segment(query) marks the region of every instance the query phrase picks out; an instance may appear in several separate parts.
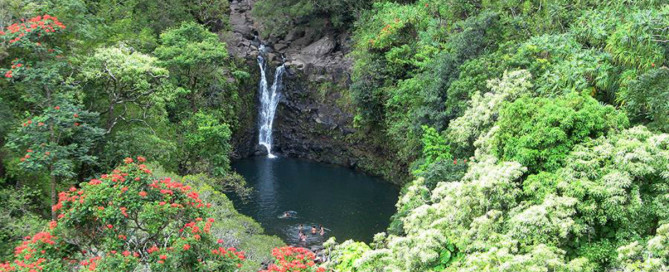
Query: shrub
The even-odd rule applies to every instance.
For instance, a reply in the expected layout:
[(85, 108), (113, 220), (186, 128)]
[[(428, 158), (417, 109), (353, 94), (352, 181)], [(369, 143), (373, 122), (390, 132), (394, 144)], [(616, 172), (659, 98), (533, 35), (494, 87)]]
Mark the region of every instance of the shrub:
[(314, 261), (315, 259), (315, 254), (307, 249), (298, 247), (282, 247), (273, 249), (272, 254), (276, 259), (274, 264), (270, 264), (267, 270), (261, 270), (261, 272), (281, 271), (310, 272), (325, 272), (324, 268), (316, 266)]
[(24, 239), (23, 243), (15, 249), (15, 261), (1, 265), (1, 271), (73, 271), (82, 269), (108, 271), (147, 269), (154, 271), (231, 271), (240, 267), (245, 258), (244, 253), (234, 248), (223, 248), (221, 240), (216, 241), (210, 232), (214, 219), (209, 217), (211, 204), (203, 202), (196, 191), (188, 185), (173, 181), (169, 178), (157, 179), (143, 163), (145, 159), (138, 156), (136, 164), (132, 158), (125, 158), (124, 164), (109, 174), (82, 184), (80, 188), (73, 187), (59, 194), (59, 202), (51, 208), (59, 214), (57, 220), (51, 221), (44, 230)]

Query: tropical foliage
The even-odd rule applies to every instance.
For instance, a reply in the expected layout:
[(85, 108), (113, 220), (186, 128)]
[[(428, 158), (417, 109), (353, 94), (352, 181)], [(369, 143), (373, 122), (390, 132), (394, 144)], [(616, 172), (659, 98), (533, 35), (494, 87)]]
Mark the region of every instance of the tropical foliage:
[(664, 114), (669, 86), (666, 81), (666, 60), (669, 55), (669, 6), (655, 1), (600, 3), (589, 1), (516, 2), (482, 1), (426, 1), (404, 2), (380, 1), (362, 15), (355, 29), (353, 84), (350, 90), (357, 112), (358, 127), (381, 130), (399, 160), (411, 165), (415, 180), (404, 186), (388, 233), (380, 233), (370, 245), (349, 241), (338, 244), (331, 240), (329, 268), (353, 271), (667, 271), (666, 237), (669, 158)]
[[(40, 230), (47, 219), (56, 220), (59, 213), (50, 207), (60, 204), (58, 192), (73, 187), (101, 197), (111, 197), (111, 191), (98, 192), (93, 187), (84, 189), (78, 185), (103, 173), (108, 173), (124, 158), (145, 155), (167, 174), (171, 179), (198, 180), (197, 190), (203, 190), (222, 209), (214, 215), (224, 223), (212, 222), (212, 229), (217, 229), (225, 239), (224, 247), (244, 247), (250, 254), (244, 271), (252, 271), (269, 259), (271, 249), (282, 244), (277, 238), (263, 236), (261, 227), (250, 219), (237, 214), (223, 192), (248, 193), (244, 179), (229, 168), (233, 133), (240, 129), (240, 114), (247, 116), (242, 110), (255, 96), (240, 92), (248, 75), (227, 52), (226, 46), (213, 31), (227, 31), (228, 1), (93, 1), (77, 0), (55, 1), (12, 0), (0, 2), (0, 145), (0, 205), (8, 208), (0, 214), (1, 261), (14, 261), (13, 247), (25, 236)], [(66, 256), (97, 265), (100, 270), (117, 265), (126, 258), (131, 266), (133, 256), (115, 255), (116, 261), (88, 260), (80, 259), (99, 257), (114, 250), (120, 253), (119, 244), (96, 230), (88, 235), (91, 242), (85, 252), (74, 257), (71, 243), (60, 253), (47, 252), (44, 259)], [(70, 242), (68, 228), (104, 229), (100, 221), (87, 221), (92, 217), (110, 219), (78, 206), (81, 217), (67, 227), (59, 227), (27, 242), (29, 247), (43, 247), (43, 241), (54, 241), (59, 247)], [(50, 259), (55, 271), (78, 269), (83, 266)], [(144, 199), (123, 199), (128, 215), (134, 210), (130, 202), (141, 206)], [(189, 267), (193, 264), (174, 258), (163, 262)], [(39, 258), (19, 256), (27, 264), (36, 262)], [(159, 213), (152, 215), (177, 222), (181, 220)], [(125, 229), (133, 233), (117, 233), (130, 237), (139, 231)], [(147, 233), (160, 231), (139, 226)], [(61, 218), (57, 224), (67, 224)]]
[(348, 91), (322, 85), (329, 92), (341, 92), (338, 106), (351, 115), (356, 133), (365, 135), (364, 143), (375, 143), (398, 168), (383, 171), (413, 176), (405, 182), (387, 232), (377, 234), (371, 243), (329, 240), (323, 257), (302, 248), (286, 247), (275, 237), (264, 236), (259, 224), (235, 211), (224, 192), (248, 193), (244, 180), (232, 171), (229, 159), (240, 131), (252, 128), (256, 87), (244, 63), (230, 55), (221, 38), (232, 36), (228, 25), (229, 1), (0, 0), (0, 206), (0, 271), (154, 270), (158, 271), (446, 271), (669, 271), (669, 30), (669, 4), (660, 0), (618, 1), (466, 1), (462, 0), (368, 1), (258, 0), (251, 7), (260, 39), (274, 40), (308, 31), (338, 35), (339, 50), (349, 53), (351, 82)]

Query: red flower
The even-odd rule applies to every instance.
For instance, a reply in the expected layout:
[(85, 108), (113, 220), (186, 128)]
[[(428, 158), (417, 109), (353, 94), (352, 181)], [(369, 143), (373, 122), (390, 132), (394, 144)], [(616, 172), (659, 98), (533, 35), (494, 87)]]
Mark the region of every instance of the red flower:
[(155, 246), (153, 246), (146, 251), (150, 254), (154, 252), (159, 250), (159, 248), (158, 247), (154, 245)]
[(57, 223), (56, 221), (50, 221), (49, 226), (50, 229), (52, 229), (56, 228), (58, 224)]
[(189, 244), (185, 244), (183, 247), (184, 250), (189, 250), (191, 246)]
[(122, 187), (121, 190), (123, 193), (127, 191), (128, 189), (128, 187)]
[(161, 255), (158, 257), (162, 260), (166, 260), (167, 258), (167, 256), (165, 255)]
[(78, 118), (79, 116), (76, 112), (74, 115), (75, 118)]
[(137, 159), (137, 161), (141, 163), (146, 161), (147, 160), (143, 157), (142, 156), (138, 156)]
[(142, 197), (146, 197), (147, 196), (147, 192), (143, 191), (140, 191), (138, 194)]
[(60, 110), (60, 107), (59, 106), (55, 106), (54, 109), (56, 110)]
[(79, 126), (81, 124), (77, 122), (74, 123), (75, 126)]
[(128, 157), (129, 158), (125, 158), (124, 161), (124, 163), (129, 164), (133, 162), (133, 159)]
[(112, 229), (113, 227), (113, 225), (112, 224), (108, 224), (107, 227), (107, 228)]
[(131, 253), (128, 251), (123, 251), (122, 255), (126, 257), (128, 257)]

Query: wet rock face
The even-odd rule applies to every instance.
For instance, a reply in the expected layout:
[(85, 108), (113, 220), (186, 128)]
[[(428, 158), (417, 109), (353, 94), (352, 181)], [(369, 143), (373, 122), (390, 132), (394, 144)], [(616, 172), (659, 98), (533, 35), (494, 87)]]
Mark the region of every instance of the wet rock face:
[(311, 160), (332, 163), (354, 167), (356, 163), (352, 151), (357, 146), (352, 146), (346, 136), (354, 132), (353, 123), (353, 114), (337, 106), (336, 102), (338, 93), (318, 94), (313, 81), (305, 80), (307, 76), (303, 74), (298, 73), (286, 75), (282, 101), (279, 105), (274, 125), (274, 136), (275, 149), (278, 153), (294, 157), (306, 158)]
[(259, 43), (255, 38), (257, 36), (257, 32), (254, 26), (254, 21), (251, 16), (251, 12), (252, 6), (255, 0), (235, 0), (230, 3), (230, 14), (229, 19), (232, 30), (230, 35), (223, 37), (224, 41), (227, 43), (228, 49), (231, 55), (244, 58), (257, 55)]
[[(284, 37), (271, 37), (261, 42), (266, 45), (268, 59), (275, 67), (285, 62), (289, 71), (293, 73), (302, 73), (307, 75), (307, 80), (322, 82), (327, 81), (339, 82), (341, 78), (348, 79), (352, 64), (352, 60), (345, 55), (350, 51), (350, 33), (341, 33), (329, 28), (297, 28), (290, 31)], [(251, 14), (251, 11), (256, 0), (233, 0), (230, 4), (230, 22), (232, 33), (222, 38), (227, 42), (229, 52), (234, 56), (252, 61), (255, 61), (261, 41), (258, 34), (260, 27)]]

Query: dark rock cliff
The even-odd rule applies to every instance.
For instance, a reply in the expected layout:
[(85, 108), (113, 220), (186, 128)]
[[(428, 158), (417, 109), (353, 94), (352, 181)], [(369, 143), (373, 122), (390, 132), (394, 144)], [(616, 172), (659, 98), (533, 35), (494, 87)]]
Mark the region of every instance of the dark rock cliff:
[[(360, 131), (353, 126), (354, 111), (349, 100), (348, 87), (351, 82), (350, 75), (353, 61), (346, 56), (350, 51), (351, 42), (349, 33), (326, 29), (305, 28), (291, 31), (283, 37), (271, 37), (261, 42), (266, 46), (271, 72), (285, 60), (287, 71), (284, 77), (284, 86), (274, 123), (274, 143), (273, 150), (282, 155), (348, 166), (376, 175), (382, 176), (394, 183), (400, 183), (406, 180), (405, 166), (393, 165), (393, 155), (389, 154), (383, 143), (381, 134), (376, 135), (371, 131)], [(258, 80), (259, 74), (256, 59), (260, 42), (258, 35), (259, 24), (252, 17), (251, 10), (255, 0), (236, 0), (230, 3), (231, 10), (230, 21), (232, 32), (224, 37), (230, 53), (237, 58), (245, 59), (251, 70), (253, 79)], [(235, 157), (239, 158), (252, 155), (257, 148), (257, 126), (256, 121), (252, 127), (249, 123), (234, 134)], [(247, 84), (248, 92), (258, 92), (258, 85)], [(256, 105), (254, 111), (258, 110)]]

